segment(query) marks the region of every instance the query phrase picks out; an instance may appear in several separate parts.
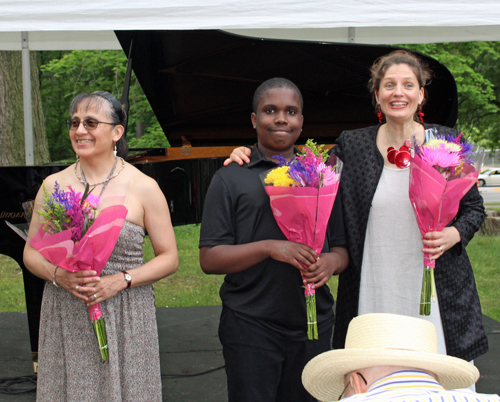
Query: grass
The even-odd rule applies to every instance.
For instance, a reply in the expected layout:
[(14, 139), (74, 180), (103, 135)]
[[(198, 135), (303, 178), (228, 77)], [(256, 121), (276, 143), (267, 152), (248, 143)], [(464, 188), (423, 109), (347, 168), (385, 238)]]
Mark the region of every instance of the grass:
[[(175, 227), (175, 231), (179, 252), (180, 265), (177, 273), (154, 284), (157, 307), (201, 306), (220, 304), (219, 289), (223, 279), (223, 275), (204, 275), (199, 266), (198, 240), (199, 236), (199, 224)], [(500, 237), (476, 236), (470, 243), (467, 248), (474, 270), (478, 290), (484, 314), (500, 322), (500, 307), (498, 303), (498, 290), (500, 286), (500, 276), (498, 272), (498, 261), (500, 261)], [(0, 312), (26, 311), (22, 274), (16, 262), (8, 257), (0, 255)], [(146, 261), (153, 257), (153, 252), (148, 237), (144, 249)], [(334, 296), (337, 288), (337, 276), (328, 282)]]
[(500, 258), (500, 237), (480, 236), (475, 236), (467, 248), (467, 251), (473, 267), (482, 309), (484, 314), (500, 322), (500, 306), (498, 302), (498, 289), (500, 289), (500, 277), (498, 269)]
[[(175, 232), (179, 255), (179, 268), (176, 274), (163, 279), (154, 284), (156, 303), (157, 307), (201, 306), (208, 305), (220, 305), (219, 290), (224, 278), (222, 275), (205, 275), (202, 271), (199, 265), (199, 251), (198, 246), (200, 225), (187, 225), (183, 226), (175, 227)], [(145, 246), (145, 260), (154, 257), (148, 237)]]
[(500, 211), (500, 203), (498, 202), (487, 202), (489, 203), (484, 203), (484, 206), (487, 208), (485, 209), (491, 210)]
[(4, 255), (0, 254), (0, 312), (7, 312), (26, 311), (25, 297), (22, 272), (18, 264), (11, 258)]

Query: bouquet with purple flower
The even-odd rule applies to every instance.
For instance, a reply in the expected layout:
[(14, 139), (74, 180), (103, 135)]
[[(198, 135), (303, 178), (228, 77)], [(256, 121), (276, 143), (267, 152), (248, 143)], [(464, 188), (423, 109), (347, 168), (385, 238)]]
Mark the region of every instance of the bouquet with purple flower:
[(43, 183), (43, 197), (44, 203), (41, 210), (37, 213), (43, 218), (43, 230), (47, 233), (52, 235), (66, 230), (70, 230), (72, 234), (72, 240), (76, 243), (84, 236), (89, 227), (92, 225), (97, 217), (97, 209), (100, 199), (92, 195), (87, 184), (84, 194), (77, 192), (70, 186), (68, 192), (61, 191), (58, 183), (56, 181), (52, 195), (48, 193)]
[[(279, 160), (279, 167), (266, 172), (262, 176), (266, 191), (270, 198), (271, 207), (277, 223), (288, 240), (308, 245), (319, 255), (323, 247), (328, 222), (338, 189), (342, 167), (342, 163), (334, 154), (328, 158), (322, 146), (317, 146), (312, 140), (308, 140), (300, 155), (288, 162), (280, 155), (273, 157)], [(305, 289), (308, 340), (318, 339), (315, 290), (312, 284), (306, 284)]]
[[(458, 136), (446, 135), (437, 135), (419, 147), (415, 142), (415, 148), (411, 154), (409, 195), (422, 236), (429, 232), (442, 230), (457, 214), (460, 201), (476, 182), (484, 156), (484, 149), (480, 148), (474, 149), (473, 145), (467, 142), (462, 133)], [(424, 269), (420, 307), (420, 315), (430, 315), (431, 307), (431, 300), (436, 302), (436, 295), (434, 275), (435, 261), (430, 259), (431, 254), (424, 254)]]
[[(68, 191), (62, 191), (56, 181), (53, 193), (48, 193), (43, 183), (43, 203), (38, 213), (43, 224), (29, 243), (49, 261), (59, 267), (71, 272), (94, 269), (99, 275), (107, 262), (116, 242), (127, 213), (125, 205), (111, 205), (98, 213), (98, 206), (100, 199), (92, 195), (87, 183), (84, 193), (77, 192), (70, 186)], [(99, 304), (89, 307), (89, 313), (97, 339), (102, 361), (108, 360), (107, 339), (104, 320)]]

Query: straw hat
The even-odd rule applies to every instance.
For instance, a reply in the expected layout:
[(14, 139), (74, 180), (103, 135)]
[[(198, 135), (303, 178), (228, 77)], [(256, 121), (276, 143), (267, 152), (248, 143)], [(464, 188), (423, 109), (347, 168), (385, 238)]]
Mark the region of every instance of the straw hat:
[(344, 349), (339, 349), (326, 352), (315, 357), (305, 366), (302, 376), (302, 382), (307, 391), (316, 398), (322, 401), (332, 401), (337, 399), (344, 388), (344, 375), (366, 367), (393, 365), (420, 369), (435, 374), (440, 384), (446, 389), (466, 388), (475, 383), (479, 377), (479, 372), (475, 366), (461, 359), (437, 354), (437, 337), (434, 325), (430, 322), (417, 318), (392, 314), (382, 314), (378, 313), (362, 315), (353, 319), (349, 325)]

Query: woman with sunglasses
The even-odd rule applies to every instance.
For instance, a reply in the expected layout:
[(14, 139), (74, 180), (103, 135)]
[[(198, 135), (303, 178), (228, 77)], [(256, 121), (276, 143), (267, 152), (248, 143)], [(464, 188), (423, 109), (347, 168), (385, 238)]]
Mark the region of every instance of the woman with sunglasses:
[[(124, 202), (128, 212), (114, 249), (100, 276), (91, 270), (72, 273), (53, 265), (27, 242), (23, 260), (31, 272), (47, 281), (44, 291), (41, 313), (39, 343), (39, 363), (37, 401), (162, 401), (158, 338), (153, 289), (151, 284), (175, 272), (178, 266), (177, 248), (166, 199), (156, 182), (122, 159), (127, 150), (124, 135), (126, 115), (119, 101), (111, 93), (100, 91), (75, 97), (70, 105), (69, 136), (78, 161), (64, 170), (46, 178), (44, 184), (47, 192), (52, 193), (56, 182), (64, 192), (70, 187), (83, 193), (87, 183), (93, 190), (92, 194), (100, 198), (99, 208)], [(109, 359), (102, 363), (87, 307), (98, 303), (101, 307), (106, 324)], [(146, 231), (150, 237), (156, 257), (144, 264), (142, 246)], [(34, 212), (29, 235), (33, 236), (41, 226), (40, 217)], [(41, 188), (35, 200), (35, 210), (39, 210), (44, 198)]]

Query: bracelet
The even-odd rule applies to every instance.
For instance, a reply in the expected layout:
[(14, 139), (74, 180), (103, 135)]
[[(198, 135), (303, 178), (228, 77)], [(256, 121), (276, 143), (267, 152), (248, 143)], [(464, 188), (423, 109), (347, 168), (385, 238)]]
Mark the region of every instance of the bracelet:
[(54, 266), (54, 268), (52, 278), (52, 282), (55, 287), (59, 287), (60, 286), (56, 283), (55, 276), (57, 268), (59, 268), (58, 266)]

